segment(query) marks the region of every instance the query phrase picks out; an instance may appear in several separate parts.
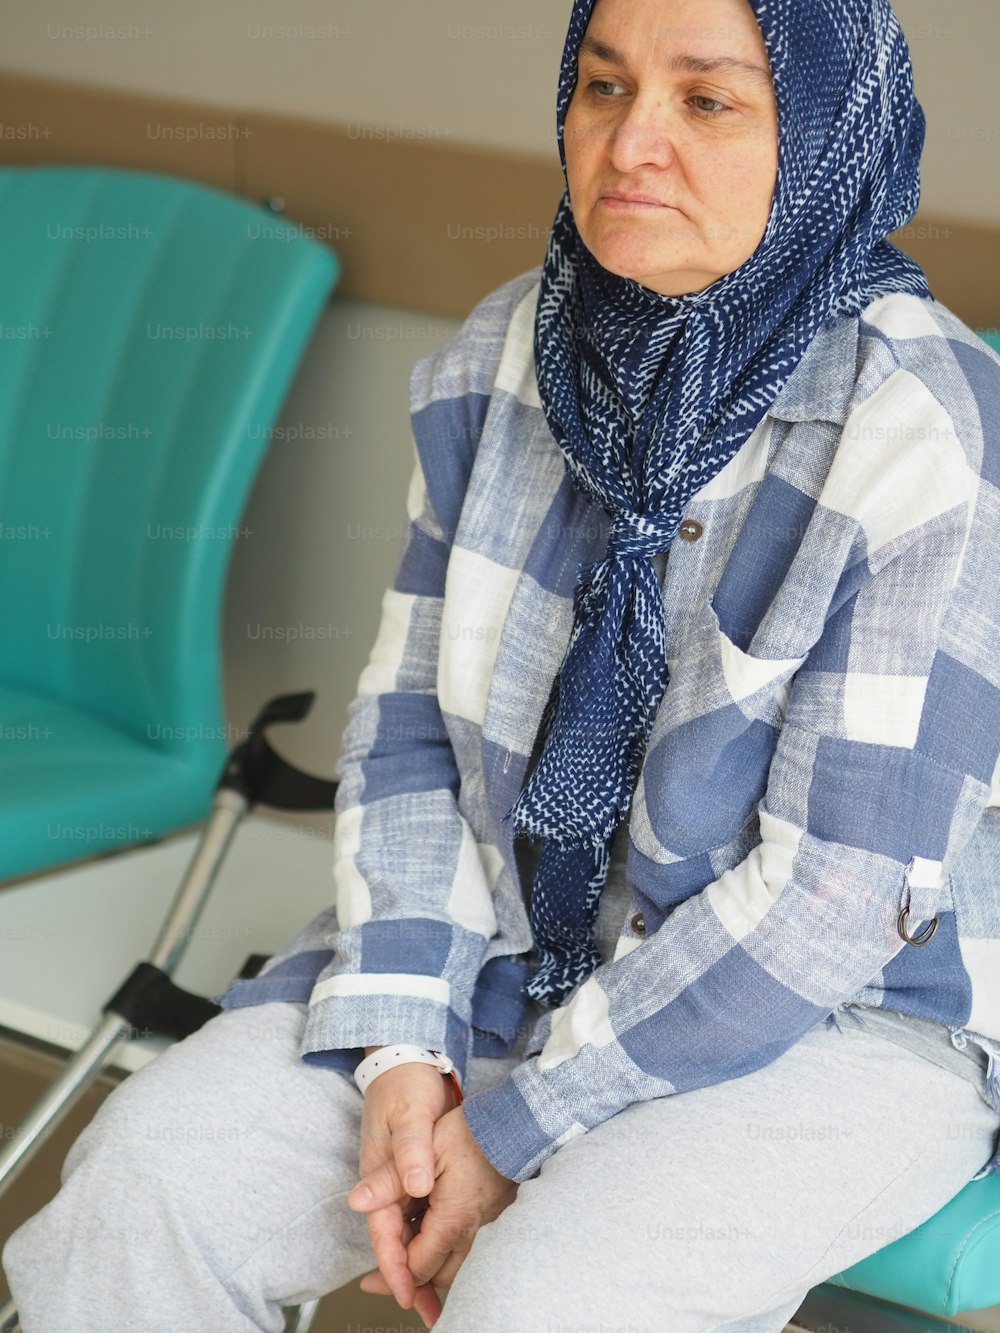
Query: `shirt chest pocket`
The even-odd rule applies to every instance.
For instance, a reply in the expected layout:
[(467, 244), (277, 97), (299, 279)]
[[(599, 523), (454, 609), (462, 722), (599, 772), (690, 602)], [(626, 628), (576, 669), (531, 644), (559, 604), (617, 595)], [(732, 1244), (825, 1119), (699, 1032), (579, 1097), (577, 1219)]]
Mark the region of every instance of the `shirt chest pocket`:
[(783, 658), (761, 657), (740, 648), (722, 628), (715, 608), (710, 599), (707, 604), (709, 623), (708, 661), (716, 670), (712, 702), (716, 708), (733, 702), (747, 716), (781, 726), (792, 678), (805, 661), (805, 656)]
[(805, 658), (764, 659), (740, 649), (722, 629), (710, 601), (695, 616), (671, 666), (671, 678), (648, 747), (638, 794), (651, 839), (654, 860), (657, 848), (687, 859), (718, 849), (741, 835), (766, 789), (767, 777), (779, 734), (790, 682)]

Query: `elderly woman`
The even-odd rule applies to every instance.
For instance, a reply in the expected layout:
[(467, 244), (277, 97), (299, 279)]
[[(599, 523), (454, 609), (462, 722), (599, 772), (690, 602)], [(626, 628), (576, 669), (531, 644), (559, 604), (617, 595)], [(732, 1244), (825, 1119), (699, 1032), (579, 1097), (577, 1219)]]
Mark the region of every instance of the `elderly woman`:
[(627, 1327), (630, 1333), (781, 1330), (809, 1288), (926, 1220), (976, 1175), (1000, 1168), (1000, 888), (998, 882), (1000, 364), (957, 318), (932, 298), (920, 269), (884, 239), (915, 212), (923, 126), (903, 37), (885, 0), (576, 0), (562, 66), (557, 115), (567, 184), (543, 267), (490, 295), (448, 347), (416, 366), (411, 390), (419, 464), (410, 494), (411, 534), (345, 734), (335, 842), (336, 902), (262, 972), (226, 993), (227, 1011), (122, 1085), (71, 1152), (59, 1197), (11, 1239), (4, 1256), (26, 1332), (280, 1329), (279, 1306), (329, 1291), (359, 1274), (447, 1333)]

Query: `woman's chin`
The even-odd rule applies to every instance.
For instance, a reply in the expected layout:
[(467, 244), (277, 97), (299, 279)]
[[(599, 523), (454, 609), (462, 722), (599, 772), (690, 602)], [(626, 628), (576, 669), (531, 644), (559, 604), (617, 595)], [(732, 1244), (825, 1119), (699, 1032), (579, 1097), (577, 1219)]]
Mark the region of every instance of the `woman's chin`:
[(693, 268), (684, 267), (681, 257), (651, 251), (648, 247), (635, 244), (635, 238), (617, 236), (604, 237), (587, 244), (591, 254), (604, 269), (615, 276), (632, 280), (661, 295), (678, 296), (700, 291), (716, 280), (718, 276)]
[(617, 277), (629, 279), (660, 295), (669, 296), (679, 296), (698, 293), (716, 281), (719, 276), (691, 270), (675, 269), (664, 269), (642, 261), (628, 260), (610, 256), (606, 259), (598, 255), (594, 255), (602, 267)]

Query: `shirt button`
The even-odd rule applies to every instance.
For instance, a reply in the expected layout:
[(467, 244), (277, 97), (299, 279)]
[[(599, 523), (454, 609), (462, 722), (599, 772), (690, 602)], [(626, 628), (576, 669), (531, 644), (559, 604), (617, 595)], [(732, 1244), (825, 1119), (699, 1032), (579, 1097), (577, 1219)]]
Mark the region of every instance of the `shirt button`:
[(633, 914), (630, 923), (631, 929), (636, 933), (641, 935), (644, 934), (646, 929), (643, 915), (640, 911)]
[(685, 540), (691, 542), (698, 540), (702, 534), (703, 530), (702, 526), (697, 520), (691, 519), (686, 519), (681, 524), (679, 530), (680, 536)]

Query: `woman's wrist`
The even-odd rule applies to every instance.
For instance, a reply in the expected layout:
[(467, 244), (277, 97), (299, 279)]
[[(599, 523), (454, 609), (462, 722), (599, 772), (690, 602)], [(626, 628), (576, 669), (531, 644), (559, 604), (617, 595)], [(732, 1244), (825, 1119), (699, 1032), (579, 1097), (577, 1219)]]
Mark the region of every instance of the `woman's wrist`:
[[(414, 1063), (424, 1063), (436, 1066), (453, 1089), (455, 1105), (461, 1104), (463, 1096), (460, 1079), (452, 1059), (445, 1053), (409, 1043), (366, 1046), (364, 1057), (355, 1068), (354, 1080), (364, 1095), (369, 1085), (380, 1075), (399, 1065)], [(379, 1051), (389, 1052), (383, 1060), (371, 1059)]]

